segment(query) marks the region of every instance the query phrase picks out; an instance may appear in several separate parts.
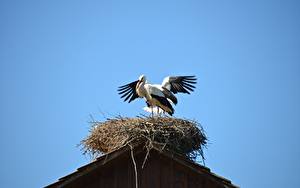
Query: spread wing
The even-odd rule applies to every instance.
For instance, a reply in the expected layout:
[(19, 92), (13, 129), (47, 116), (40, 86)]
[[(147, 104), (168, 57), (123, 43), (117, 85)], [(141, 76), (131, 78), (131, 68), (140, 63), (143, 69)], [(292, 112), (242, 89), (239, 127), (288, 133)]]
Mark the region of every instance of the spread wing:
[(190, 94), (194, 89), (195, 88), (194, 84), (196, 84), (196, 80), (198, 79), (194, 76), (168, 76), (170, 77), (166, 77), (163, 81), (162, 86), (163, 87), (167, 89), (175, 94), (179, 92), (184, 93)]
[(124, 98), (125, 96), (124, 102), (128, 100), (129, 100), (128, 103), (129, 103), (135, 99), (139, 97), (137, 93), (136, 92), (136, 86), (138, 82), (139, 81), (135, 81), (130, 83), (119, 87), (118, 91), (121, 96), (121, 98)]

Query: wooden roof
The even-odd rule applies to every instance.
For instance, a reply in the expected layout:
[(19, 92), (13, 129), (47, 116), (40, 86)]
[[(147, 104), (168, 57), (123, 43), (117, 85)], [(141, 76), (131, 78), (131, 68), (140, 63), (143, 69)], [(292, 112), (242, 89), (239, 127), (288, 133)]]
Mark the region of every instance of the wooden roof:
[[(130, 150), (129, 145), (120, 149), (99, 157), (94, 161), (77, 169), (78, 170), (70, 174), (59, 179), (58, 181), (46, 186), (46, 188), (63, 187), (88, 174), (106, 165), (113, 161), (117, 160), (121, 157), (128, 154)], [(211, 172), (209, 168), (206, 167), (189, 160), (179, 155), (169, 152), (165, 150), (161, 151), (159, 147), (154, 146), (151, 151), (155, 151), (167, 158), (176, 162), (177, 163), (190, 170), (213, 181), (223, 185), (223, 187), (228, 188), (237, 188), (238, 186), (232, 184), (230, 180), (226, 179)], [(137, 155), (145, 150), (143, 146), (140, 144), (134, 146), (134, 155)]]

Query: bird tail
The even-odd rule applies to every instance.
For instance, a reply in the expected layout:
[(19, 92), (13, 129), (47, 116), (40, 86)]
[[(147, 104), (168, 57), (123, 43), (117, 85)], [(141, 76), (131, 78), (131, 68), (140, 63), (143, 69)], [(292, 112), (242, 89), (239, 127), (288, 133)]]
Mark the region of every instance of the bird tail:
[(172, 106), (168, 100), (167, 99), (167, 98), (151, 94), (152, 97), (154, 98), (160, 103), (159, 106), (161, 108), (165, 111), (170, 115), (172, 116), (174, 112), (174, 110)]

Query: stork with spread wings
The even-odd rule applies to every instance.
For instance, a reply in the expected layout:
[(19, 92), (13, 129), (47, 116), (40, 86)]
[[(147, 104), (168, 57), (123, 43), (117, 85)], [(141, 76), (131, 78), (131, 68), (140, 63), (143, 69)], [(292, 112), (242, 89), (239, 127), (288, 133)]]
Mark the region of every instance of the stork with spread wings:
[(185, 93), (190, 94), (195, 88), (196, 80), (197, 80), (195, 76), (171, 76), (167, 77), (163, 80), (162, 84), (149, 84), (146, 79), (147, 76), (141, 75), (138, 80), (125, 85), (119, 87), (118, 91), (121, 96), (121, 98), (125, 98), (124, 101), (128, 101), (129, 103), (137, 98), (144, 98), (149, 108), (150, 106), (153, 114), (153, 107), (157, 107), (168, 113), (169, 115), (173, 115), (174, 109), (170, 103), (177, 104), (177, 97), (173, 94), (181, 93)]

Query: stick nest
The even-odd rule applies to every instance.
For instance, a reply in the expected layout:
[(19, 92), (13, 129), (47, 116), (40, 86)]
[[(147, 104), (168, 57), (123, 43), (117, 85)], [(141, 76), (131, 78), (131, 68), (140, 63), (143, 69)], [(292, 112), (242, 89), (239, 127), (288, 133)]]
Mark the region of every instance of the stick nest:
[(90, 133), (81, 143), (84, 154), (90, 154), (94, 157), (111, 152), (134, 142), (143, 142), (148, 151), (154, 146), (152, 145), (160, 146), (161, 150), (167, 149), (168, 151), (177, 153), (191, 160), (196, 160), (196, 157), (201, 156), (204, 163), (204, 156), (203, 149), (207, 144), (207, 138), (201, 125), (195, 121), (183, 119), (164, 117), (157, 117), (153, 118), (147, 117), (127, 118), (119, 117), (113, 119), (109, 119), (103, 122), (94, 122), (90, 131)]

